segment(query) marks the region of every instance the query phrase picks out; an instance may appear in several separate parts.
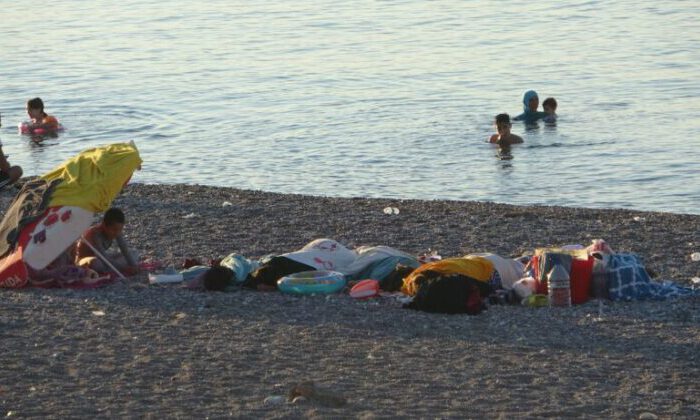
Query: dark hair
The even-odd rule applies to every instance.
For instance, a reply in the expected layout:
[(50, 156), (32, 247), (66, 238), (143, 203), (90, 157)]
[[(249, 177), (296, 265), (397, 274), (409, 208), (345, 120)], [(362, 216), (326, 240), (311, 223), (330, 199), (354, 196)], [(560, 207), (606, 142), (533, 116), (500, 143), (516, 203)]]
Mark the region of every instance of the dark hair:
[(108, 226), (115, 224), (125, 224), (125, 218), (124, 214), (120, 209), (116, 208), (109, 208), (105, 213), (103, 218), (103, 222)]
[(550, 107), (556, 109), (557, 107), (557, 101), (552, 97), (547, 97), (542, 104), (543, 107)]
[(231, 281), (234, 275), (233, 271), (228, 268), (220, 266), (216, 266), (208, 269), (203, 276), (203, 283), (205, 290), (216, 291), (224, 291)]
[(42, 100), (38, 97), (31, 99), (27, 102), (27, 107), (33, 109), (38, 109), (42, 111), (42, 113), (44, 109), (44, 105)]
[(499, 125), (505, 123), (509, 124), (511, 123), (509, 114), (505, 113), (500, 114), (496, 115), (495, 120), (496, 124)]

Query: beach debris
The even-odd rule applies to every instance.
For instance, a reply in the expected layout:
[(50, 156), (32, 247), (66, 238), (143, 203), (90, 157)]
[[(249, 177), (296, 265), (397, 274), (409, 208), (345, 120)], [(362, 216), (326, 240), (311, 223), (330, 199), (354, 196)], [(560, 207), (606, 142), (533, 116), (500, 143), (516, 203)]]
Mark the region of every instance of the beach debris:
[(101, 310), (96, 310), (91, 313), (95, 316), (104, 316), (105, 314), (105, 312)]
[(643, 222), (647, 219), (645, 217), (635, 216), (633, 218), (634, 221), (639, 222)]
[(222, 207), (228, 207), (233, 206), (233, 203), (232, 203), (228, 201), (224, 201), (222, 204)]
[(422, 264), (426, 264), (426, 263), (438, 261), (442, 259), (437, 250), (433, 250), (429, 247), (428, 251), (418, 256), (418, 261)]
[(700, 261), (700, 252), (695, 252), (691, 254), (690, 257), (693, 262), (697, 262)]
[(195, 213), (190, 213), (188, 214), (183, 216), (184, 219), (189, 219), (197, 217), (197, 214)]
[(642, 420), (655, 420), (659, 418), (658, 416), (650, 412), (644, 412), (640, 414), (639, 419)]
[(263, 400), (265, 405), (278, 405), (283, 404), (285, 400), (284, 396), (278, 395), (272, 395), (274, 396), (269, 396)]
[(329, 407), (339, 407), (344, 406), (347, 402), (346, 398), (338, 393), (317, 387), (313, 381), (305, 381), (297, 384), (292, 387), (287, 395), (288, 401), (293, 402), (297, 397), (302, 397)]
[(398, 208), (394, 207), (385, 207), (383, 210), (384, 214), (390, 215), (395, 214), (393, 215), (397, 215), (401, 212), (400, 211)]

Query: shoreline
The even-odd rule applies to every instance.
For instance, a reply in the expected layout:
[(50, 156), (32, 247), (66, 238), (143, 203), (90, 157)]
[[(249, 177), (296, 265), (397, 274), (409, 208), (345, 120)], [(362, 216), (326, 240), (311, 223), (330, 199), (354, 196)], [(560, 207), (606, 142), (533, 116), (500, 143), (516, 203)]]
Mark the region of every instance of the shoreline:
[[(391, 297), (358, 302), (345, 294), (303, 297), (243, 290), (226, 293), (190, 291), (174, 285), (148, 285), (144, 275), (94, 290), (45, 289), (0, 290), (0, 335), (6, 350), (0, 354), (0, 411), (23, 417), (161, 417), (396, 417), (635, 417), (649, 411), (661, 417), (700, 417), (700, 396), (694, 391), (700, 371), (697, 348), (700, 337), (700, 297), (658, 302), (587, 303), (570, 308), (530, 308), (519, 306), (493, 306), (478, 316), (433, 314), (405, 309)], [(494, 203), (315, 197), (200, 186), (134, 184), (113, 202), (127, 213), (126, 240), (143, 255), (178, 263), (185, 257), (218, 257), (235, 251), (249, 257), (292, 251), (319, 237), (330, 237), (348, 245), (389, 245), (413, 254), (435, 248), (443, 257), (487, 250), (512, 257), (542, 246), (581, 242), (602, 237), (616, 250), (635, 251), (661, 277), (687, 286), (691, 277), (700, 275), (700, 263), (689, 261), (700, 224), (700, 216), (635, 211), (513, 206)], [(332, 407), (312, 400), (299, 404), (264, 402), (270, 396), (284, 396), (293, 385), (308, 380), (347, 399), (345, 407)], [(4, 210), (14, 195), (3, 191), (0, 202)], [(398, 207), (399, 215), (383, 214), (386, 206)]]
[(310, 198), (327, 198), (346, 199), (350, 200), (355, 199), (385, 200), (432, 202), (436, 201), (465, 203), (477, 203), (501, 205), (520, 207), (552, 207), (570, 209), (597, 210), (624, 211), (647, 213), (672, 214), (686, 216), (700, 216), (700, 213), (688, 213), (672, 211), (651, 210), (621, 207), (593, 207), (559, 204), (523, 203), (519, 204), (496, 201), (486, 201), (463, 199), (437, 198), (416, 198), (396, 197), (380, 196), (382, 197), (364, 196), (324, 195), (319, 195), (299, 193), (293, 193), (264, 190), (250, 189), (216, 185), (200, 184), (170, 183), (158, 183), (134, 182), (129, 185), (154, 186), (173, 186), (194, 187), (226, 189), (255, 193), (265, 193), (281, 195), (298, 196)]

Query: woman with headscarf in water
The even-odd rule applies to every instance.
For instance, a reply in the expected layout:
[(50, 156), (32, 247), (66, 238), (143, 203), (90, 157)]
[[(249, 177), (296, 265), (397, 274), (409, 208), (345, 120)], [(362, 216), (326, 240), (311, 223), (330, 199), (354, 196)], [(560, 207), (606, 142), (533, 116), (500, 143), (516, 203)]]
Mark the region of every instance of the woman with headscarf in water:
[(523, 98), (524, 112), (521, 114), (513, 118), (514, 121), (523, 121), (527, 124), (532, 124), (545, 117), (549, 114), (537, 110), (539, 105), (539, 101), (538, 94), (534, 90), (530, 90), (525, 93)]

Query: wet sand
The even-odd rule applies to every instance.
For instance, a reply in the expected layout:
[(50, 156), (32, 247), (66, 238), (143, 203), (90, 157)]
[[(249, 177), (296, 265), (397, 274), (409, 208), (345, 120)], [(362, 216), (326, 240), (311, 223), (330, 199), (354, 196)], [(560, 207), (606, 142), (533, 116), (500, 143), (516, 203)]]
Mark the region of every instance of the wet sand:
[[(663, 302), (605, 303), (601, 319), (596, 302), (569, 309), (533, 309), (516, 306), (493, 307), (479, 316), (429, 314), (402, 309), (392, 298), (357, 302), (344, 295), (298, 297), (248, 291), (228, 293), (199, 293), (172, 286), (149, 286), (142, 276), (98, 290), (2, 290), (0, 309), (0, 413), (21, 417), (365, 417), (616, 417), (635, 418), (648, 411), (662, 417), (698, 418), (700, 407), (697, 379), (700, 375), (700, 300), (696, 298)], [(637, 252), (660, 277), (688, 285), (691, 277), (700, 276), (700, 263), (690, 261), (690, 253), (700, 250), (700, 216), (613, 210), (517, 206), (472, 202), (322, 198), (198, 186), (132, 185), (114, 202), (127, 213), (126, 239), (140, 252), (166, 262), (179, 262), (185, 257), (218, 257), (234, 251), (252, 257), (293, 250), (318, 237), (331, 237), (349, 245), (386, 244), (415, 254), (432, 248), (447, 257), (483, 250), (514, 257), (539, 246), (585, 243), (604, 237), (615, 250)], [(348, 400), (342, 408), (313, 399), (297, 404), (264, 402), (270, 396), (285, 395), (292, 386), (307, 379)], [(0, 192), (0, 203), (5, 210), (12, 194)], [(386, 206), (398, 207), (399, 215), (383, 214)]]

